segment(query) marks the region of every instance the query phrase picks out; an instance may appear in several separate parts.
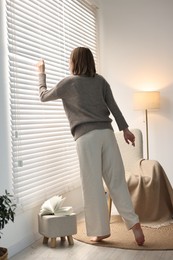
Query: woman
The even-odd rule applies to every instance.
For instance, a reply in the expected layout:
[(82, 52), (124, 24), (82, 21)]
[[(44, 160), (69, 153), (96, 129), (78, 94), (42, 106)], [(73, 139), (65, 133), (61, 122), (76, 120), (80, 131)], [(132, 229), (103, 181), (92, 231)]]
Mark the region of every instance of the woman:
[(80, 166), (81, 177), (83, 190), (85, 215), (87, 235), (90, 236), (92, 241), (99, 242), (110, 236), (110, 228), (107, 204), (102, 180), (103, 178), (109, 190), (112, 199), (119, 213), (122, 217), (128, 229), (132, 229), (136, 241), (138, 245), (143, 245), (145, 239), (137, 216), (134, 211), (129, 193), (125, 179), (125, 174), (122, 161), (111, 123), (112, 121), (109, 116), (111, 111), (114, 117), (120, 131), (123, 130), (125, 142), (135, 144), (135, 136), (128, 130), (128, 125), (115, 101), (108, 83), (102, 76), (96, 73), (95, 65), (93, 56), (89, 48), (79, 47), (73, 50), (70, 57), (70, 66), (71, 76), (65, 78), (56, 85), (51, 90), (47, 90), (46, 82), (45, 65), (42, 59), (37, 65), (39, 73), (39, 92), (41, 101), (44, 102), (62, 98), (63, 105), (70, 124), (71, 132), (75, 139), (76, 143)]

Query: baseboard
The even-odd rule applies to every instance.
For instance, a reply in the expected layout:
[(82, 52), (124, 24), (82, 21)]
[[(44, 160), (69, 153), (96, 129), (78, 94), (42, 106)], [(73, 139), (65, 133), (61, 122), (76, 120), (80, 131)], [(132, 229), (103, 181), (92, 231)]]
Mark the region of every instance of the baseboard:
[(42, 236), (38, 233), (31, 235), (24, 238), (20, 241), (18, 243), (14, 244), (13, 245), (8, 247), (8, 254), (9, 258), (15, 255), (23, 250), (27, 247), (34, 243), (35, 241), (40, 239), (41, 237)]

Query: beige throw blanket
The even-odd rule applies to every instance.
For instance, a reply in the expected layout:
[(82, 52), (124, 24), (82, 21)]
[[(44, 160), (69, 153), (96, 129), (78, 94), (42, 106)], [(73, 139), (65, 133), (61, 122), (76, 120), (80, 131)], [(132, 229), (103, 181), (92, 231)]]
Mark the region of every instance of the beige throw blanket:
[(173, 190), (169, 181), (161, 165), (157, 161), (153, 160), (147, 160), (141, 159), (143, 160), (138, 161), (135, 166), (132, 173), (126, 173), (126, 179), (131, 196), (134, 207), (136, 212), (139, 216), (141, 223), (149, 226), (153, 226), (157, 227), (171, 223), (173, 220)]

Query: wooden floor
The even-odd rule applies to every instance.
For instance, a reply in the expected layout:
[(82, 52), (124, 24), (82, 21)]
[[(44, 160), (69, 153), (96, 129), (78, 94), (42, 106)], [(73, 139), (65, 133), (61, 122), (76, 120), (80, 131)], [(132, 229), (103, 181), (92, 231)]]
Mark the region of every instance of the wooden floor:
[(63, 245), (57, 240), (57, 248), (50, 248), (42, 244), (42, 240), (39, 240), (29, 247), (25, 249), (21, 252), (15, 256), (11, 257), (10, 260), (117, 260), (163, 260), (173, 260), (173, 251), (146, 251), (124, 250), (112, 248), (100, 247), (94, 246), (79, 242), (74, 239), (74, 246), (69, 246), (67, 240)]
[[(46, 245), (43, 245), (42, 238), (33, 244), (22, 251), (16, 255), (10, 258), (9, 260), (173, 260), (173, 250), (167, 251), (150, 251), (136, 250), (138, 251), (132, 250), (125, 250), (113, 248), (109, 248), (86, 244), (78, 241), (74, 240), (74, 246), (69, 246), (68, 241), (61, 243), (60, 239), (57, 239), (57, 244), (56, 248), (51, 248)], [(81, 221), (81, 216), (79, 218)]]

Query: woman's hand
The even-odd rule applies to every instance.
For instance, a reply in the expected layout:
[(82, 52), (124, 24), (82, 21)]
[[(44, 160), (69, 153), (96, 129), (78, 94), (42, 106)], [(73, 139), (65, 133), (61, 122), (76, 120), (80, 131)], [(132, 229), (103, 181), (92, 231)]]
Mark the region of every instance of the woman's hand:
[(129, 145), (129, 140), (131, 142), (134, 147), (135, 145), (135, 137), (133, 133), (127, 128), (124, 130), (123, 129), (124, 137), (124, 138), (127, 144), (128, 143)]
[(45, 64), (44, 60), (40, 60), (37, 64), (38, 65), (36, 65), (39, 73), (45, 73)]

